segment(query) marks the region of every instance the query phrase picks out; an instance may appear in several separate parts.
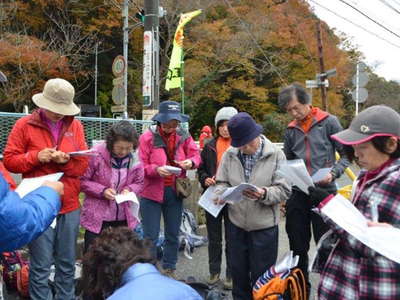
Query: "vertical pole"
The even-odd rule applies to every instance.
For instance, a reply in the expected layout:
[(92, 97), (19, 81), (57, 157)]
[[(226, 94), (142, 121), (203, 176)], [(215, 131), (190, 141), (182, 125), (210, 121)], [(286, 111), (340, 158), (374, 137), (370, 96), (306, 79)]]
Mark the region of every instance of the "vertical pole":
[(184, 52), (182, 49), (181, 60), (180, 64), (181, 66), (181, 75), (180, 79), (181, 83), (181, 98), (182, 110), (181, 108), (183, 115), (185, 112), (185, 102), (184, 85)]
[[(317, 36), (318, 50), (319, 58), (320, 72), (321, 74), (325, 73), (324, 61), (323, 54), (323, 48), (321, 34), (321, 25), (319, 20), (318, 19), (317, 26)], [(326, 76), (323, 76), (318, 79), (320, 85), (321, 93), (322, 100), (323, 110), (328, 111), (328, 107), (326, 90), (325, 83)]]
[(356, 70), (356, 110), (355, 114), (357, 117), (359, 110), (359, 71), (360, 73), (359, 68), (359, 63), (357, 63)]
[(157, 110), (159, 105), (159, 0), (145, 0), (144, 5), (145, 12), (144, 27), (144, 31), (151, 31), (153, 39), (152, 56), (152, 80), (151, 99), (151, 103), (150, 110)]
[(124, 0), (123, 9), (123, 16), (124, 20), (123, 31), (123, 55), (125, 62), (125, 68), (123, 76), (124, 92), (124, 107), (123, 118), (126, 119), (128, 118), (128, 105), (127, 101), (128, 95), (127, 91), (128, 91), (127, 87), (128, 81), (128, 45), (129, 41), (128, 22), (128, 8), (129, 0)]
[(97, 106), (97, 99), (98, 77), (98, 43), (97, 41), (95, 48), (95, 86), (94, 105)]

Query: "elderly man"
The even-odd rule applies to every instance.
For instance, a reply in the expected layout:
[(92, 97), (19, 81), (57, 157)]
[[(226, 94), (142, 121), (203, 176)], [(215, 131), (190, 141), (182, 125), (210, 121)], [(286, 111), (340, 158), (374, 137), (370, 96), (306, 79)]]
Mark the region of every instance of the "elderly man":
[[(252, 287), (258, 277), (276, 262), (278, 250), (279, 203), (286, 200), (290, 194), (290, 185), (276, 173), (279, 164), (285, 160), (284, 153), (271, 143), (262, 133), (262, 126), (256, 123), (248, 113), (241, 112), (231, 118), (228, 123), (228, 128), (231, 138), (231, 146), (224, 154), (216, 176), (217, 185), (216, 192), (220, 196), (227, 187), (233, 187), (245, 182), (255, 185), (256, 189), (245, 190), (238, 202), (229, 206), (228, 212), (230, 221), (228, 229), (229, 251), (232, 258), (231, 268), (233, 283), (232, 295), (234, 300), (247, 300), (252, 298)], [(223, 202), (222, 198), (217, 201)]]
[[(318, 108), (311, 105), (311, 100), (305, 89), (301, 86), (297, 84), (292, 84), (281, 91), (279, 95), (279, 106), (289, 114), (294, 119), (288, 126), (285, 133), (284, 142), (284, 152), (288, 160), (299, 159), (304, 160), (306, 166), (311, 176), (321, 168), (331, 168), (330, 172), (317, 185), (332, 193), (336, 193), (336, 188), (335, 179), (340, 177), (349, 164), (349, 161), (343, 151), (342, 145), (331, 138), (332, 135), (342, 130), (340, 123), (336, 117)], [(319, 215), (311, 211), (311, 202), (309, 196), (298, 189), (294, 187), (292, 194), (286, 205), (286, 229), (288, 236), (291, 250), (300, 257), (298, 266), (303, 272), (308, 282), (308, 252), (311, 235), (311, 224), (312, 224), (314, 239), (316, 243), (328, 228)], [(339, 152), (341, 156), (340, 160), (336, 162), (335, 157), (335, 151)], [(309, 281), (308, 288), (310, 288)]]

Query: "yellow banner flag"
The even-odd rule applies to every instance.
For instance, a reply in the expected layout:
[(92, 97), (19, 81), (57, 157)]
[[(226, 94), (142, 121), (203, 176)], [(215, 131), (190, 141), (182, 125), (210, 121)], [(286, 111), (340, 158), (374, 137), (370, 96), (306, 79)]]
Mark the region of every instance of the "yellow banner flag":
[(198, 15), (203, 11), (201, 10), (197, 10), (192, 12), (181, 14), (179, 23), (174, 37), (172, 54), (171, 55), (165, 89), (169, 90), (173, 88), (182, 88), (183, 77), (182, 70), (182, 63), (181, 63), (183, 52), (183, 37), (184, 39), (183, 30), (184, 26), (193, 18)]

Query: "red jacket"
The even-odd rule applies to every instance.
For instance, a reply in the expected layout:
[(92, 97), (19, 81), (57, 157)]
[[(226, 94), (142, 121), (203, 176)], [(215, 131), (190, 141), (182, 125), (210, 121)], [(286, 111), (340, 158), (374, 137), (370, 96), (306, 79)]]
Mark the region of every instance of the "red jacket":
[(11, 190), (15, 190), (16, 188), (16, 184), (10, 173), (8, 171), (4, 166), (2, 162), (0, 162), (0, 172), (3, 176), (6, 181), (9, 185)]
[(8, 138), (7, 144), (4, 153), (4, 164), (7, 169), (14, 173), (22, 173), (23, 178), (36, 177), (58, 172), (63, 172), (64, 174), (61, 180), (64, 184), (64, 194), (62, 198), (62, 207), (60, 213), (65, 213), (70, 212), (79, 208), (80, 176), (83, 175), (88, 165), (87, 158), (83, 156), (74, 156), (65, 164), (58, 164), (53, 162), (47, 163), (41, 163), (38, 159), (38, 153), (45, 148), (57, 147), (57, 151), (70, 152), (88, 149), (85, 140), (83, 127), (80, 121), (70, 116), (64, 117), (64, 123), (60, 135), (59, 141), (56, 142), (47, 126), (42, 120), (37, 110), (30, 115), (23, 117), (16, 122)]

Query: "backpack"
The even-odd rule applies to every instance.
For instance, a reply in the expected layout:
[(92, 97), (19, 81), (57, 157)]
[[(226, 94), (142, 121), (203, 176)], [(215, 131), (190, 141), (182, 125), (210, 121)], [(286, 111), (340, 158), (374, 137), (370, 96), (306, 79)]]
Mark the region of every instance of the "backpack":
[(190, 259), (193, 258), (189, 255), (193, 252), (194, 247), (199, 247), (207, 242), (207, 238), (196, 234), (197, 228), (197, 223), (195, 218), (193, 214), (187, 209), (183, 209), (181, 223), (179, 233), (179, 240), (180, 250), (184, 249), (184, 255)]
[(25, 297), (29, 297), (29, 291), (28, 287), (29, 283), (29, 266), (27, 261), (22, 258), (20, 251), (13, 251), (11, 252), (3, 252), (1, 256), (1, 264), (3, 268), (3, 280), (5, 284), (8, 291), (17, 291), (20, 296)]
[(257, 288), (253, 290), (253, 300), (304, 300), (308, 299), (307, 292), (306, 283), (305, 278), (302, 272), (299, 268), (295, 268), (288, 272), (280, 276), (275, 276), (262, 282), (262, 279), (257, 281)]

